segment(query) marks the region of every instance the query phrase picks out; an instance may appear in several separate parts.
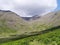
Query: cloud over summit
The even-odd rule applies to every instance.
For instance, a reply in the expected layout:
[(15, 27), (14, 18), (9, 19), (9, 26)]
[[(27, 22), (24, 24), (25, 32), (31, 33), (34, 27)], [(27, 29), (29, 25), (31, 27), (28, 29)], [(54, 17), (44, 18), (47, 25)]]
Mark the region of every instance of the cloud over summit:
[(23, 17), (31, 17), (31, 16), (44, 14), (52, 11), (55, 9), (56, 9), (57, 5), (57, 0), (0, 0), (0, 10), (9, 10), (16, 13), (17, 14)]

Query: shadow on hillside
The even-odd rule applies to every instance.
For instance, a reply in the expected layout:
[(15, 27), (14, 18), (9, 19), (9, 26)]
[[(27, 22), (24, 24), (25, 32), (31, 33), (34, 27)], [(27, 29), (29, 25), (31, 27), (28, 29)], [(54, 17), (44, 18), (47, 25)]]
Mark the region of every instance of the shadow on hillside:
[(11, 41), (13, 41), (25, 38), (32, 36), (40, 35), (43, 34), (53, 31), (57, 29), (60, 29), (60, 26), (56, 26), (58, 27), (53, 27), (49, 29), (47, 29), (43, 31), (37, 32), (33, 32), (25, 34), (19, 35), (11, 35), (11, 37), (9, 38), (1, 38), (0, 40), (0, 44), (3, 43)]

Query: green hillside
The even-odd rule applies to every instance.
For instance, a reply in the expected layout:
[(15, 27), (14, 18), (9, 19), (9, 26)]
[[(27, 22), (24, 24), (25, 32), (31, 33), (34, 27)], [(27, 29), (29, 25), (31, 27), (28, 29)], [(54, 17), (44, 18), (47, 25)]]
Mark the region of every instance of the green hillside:
[(0, 45), (60, 45), (60, 27), (55, 28), (57, 27), (49, 29), (51, 31), (43, 33), (40, 35), (31, 36), (29, 37), (17, 40), (8, 42), (6, 43), (1, 43)]
[(10, 12), (0, 11), (0, 38), (6, 38), (4, 37), (8, 38), (11, 37), (12, 34), (13, 36), (16, 35), (21, 35), (27, 33), (27, 34), (31, 32), (41, 31), (47, 29), (48, 27), (48, 26), (44, 24), (39, 24), (41, 23), (37, 24), (33, 23), (35, 24), (33, 24), (27, 21), (26, 21), (19, 16), (12, 12)]
[[(34, 39), (38, 39), (39, 41), (40, 37), (41, 37), (41, 42), (43, 43), (43, 45), (48, 45), (48, 44), (45, 44), (47, 38), (48, 41), (49, 39), (52, 40), (52, 38), (51, 39), (47, 37), (53, 35), (53, 37), (57, 35), (58, 35), (58, 37), (55, 37), (55, 38), (58, 38), (59, 36), (58, 34), (60, 34), (60, 33), (59, 33), (60, 31), (59, 30), (60, 30), (59, 28), (60, 28), (60, 11), (57, 12), (53, 12), (46, 15), (45, 16), (41, 16), (39, 19), (33, 20), (31, 19), (32, 20), (27, 21), (23, 19), (19, 16), (18, 15), (12, 12), (5, 12), (5, 11), (0, 11), (0, 44), (3, 43), (2, 45), (18, 45), (19, 44), (19, 45), (36, 45), (34, 43), (39, 43), (38, 45), (42, 43), (40, 43)], [(59, 28), (58, 29), (51, 29), (51, 28), (55, 28), (59, 26)], [(50, 42), (50, 45), (55, 42), (52, 41)], [(33, 38), (34, 40), (31, 42), (29, 40), (31, 40)], [(29, 44), (25, 44), (26, 43), (26, 40)], [(54, 30), (54, 31), (50, 31), (50, 30)], [(56, 35), (55, 34), (54, 32), (56, 32)], [(46, 33), (46, 32), (49, 32), (49, 33)], [(17, 40), (17, 41), (14, 41), (14, 40)], [(34, 35), (36, 35), (35, 37)], [(50, 34), (53, 33), (53, 34)], [(58, 34), (57, 33), (58, 32)], [(40, 34), (42, 34), (40, 35)], [(37, 36), (37, 35), (39, 35)], [(44, 35), (46, 35), (44, 36)], [(30, 37), (30, 36), (32, 36)], [(11, 41), (13, 41), (11, 42)], [(7, 43), (7, 42), (9, 42)], [(43, 34), (44, 33), (44, 34)], [(53, 34), (54, 34), (54, 35)], [(24, 38), (24, 39), (23, 39)], [(54, 39), (54, 38), (53, 38)], [(57, 40), (57, 39), (56, 39)], [(44, 41), (43, 41), (44, 40)], [(58, 40), (59, 41), (59, 40)], [(25, 42), (24, 41), (25, 41)], [(24, 42), (24, 43), (23, 42)], [(48, 42), (47, 42), (48, 43)], [(11, 44), (10, 43), (11, 43)], [(32, 43), (32, 44), (31, 43)]]

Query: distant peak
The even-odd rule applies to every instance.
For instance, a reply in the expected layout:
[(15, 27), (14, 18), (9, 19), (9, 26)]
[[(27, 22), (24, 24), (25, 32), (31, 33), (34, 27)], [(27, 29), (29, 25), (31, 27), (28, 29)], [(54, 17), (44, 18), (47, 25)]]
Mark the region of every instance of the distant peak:
[(22, 17), (23, 19), (28, 21), (33, 20), (35, 20), (41, 17), (42, 16), (35, 16), (31, 17)]

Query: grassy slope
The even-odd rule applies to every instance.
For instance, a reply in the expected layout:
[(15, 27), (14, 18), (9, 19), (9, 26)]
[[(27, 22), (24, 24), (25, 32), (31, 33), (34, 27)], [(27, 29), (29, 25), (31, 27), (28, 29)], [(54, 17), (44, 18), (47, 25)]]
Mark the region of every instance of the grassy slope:
[(42, 24), (41, 26), (40, 24), (34, 25), (36, 24), (33, 25), (30, 23), (24, 20), (20, 17), (14, 13), (12, 12), (8, 12), (0, 11), (0, 38), (10, 37), (10, 35), (18, 35), (27, 33), (37, 31), (41, 31), (43, 28), (43, 30), (49, 26), (47, 26)]
[(49, 33), (41, 34), (42, 35), (33, 36), (26, 38), (18, 40), (5, 43), (1, 44), (0, 45), (60, 45), (60, 28), (58, 29), (53, 30), (55, 31), (50, 31)]
[[(0, 12), (0, 38), (5, 38), (6, 37), (10, 38), (11, 35), (12, 35), (11, 39), (12, 38), (14, 37), (12, 36), (16, 37), (16, 35), (26, 34), (26, 32), (28, 36), (29, 34), (27, 33), (31, 32), (42, 31), (52, 27), (60, 25), (60, 13), (59, 12), (55, 14), (56, 13), (52, 13), (45, 15), (47, 16), (44, 16), (39, 19), (35, 21), (31, 21), (29, 22), (25, 21), (18, 16), (14, 13), (10, 12)], [(11, 45), (10, 42), (9, 44)], [(1, 40), (0, 39), (0, 41), (1, 41)], [(25, 39), (25, 41), (26, 41), (26, 40)], [(15, 42), (14, 41), (14, 43), (15, 43)], [(8, 44), (7, 43), (7, 45), (8, 45)], [(23, 45), (24, 45), (24, 44), (23, 43)]]
[(0, 38), (4, 37), (2, 38), (7, 37), (9, 37), (9, 35), (13, 35), (17, 34), (24, 33), (23, 30), (24, 32), (26, 28), (27, 31), (27, 27), (30, 27), (26, 25), (28, 24), (24, 22), (26, 21), (22, 21), (24, 20), (22, 19), (14, 13), (12, 12), (0, 12)]

